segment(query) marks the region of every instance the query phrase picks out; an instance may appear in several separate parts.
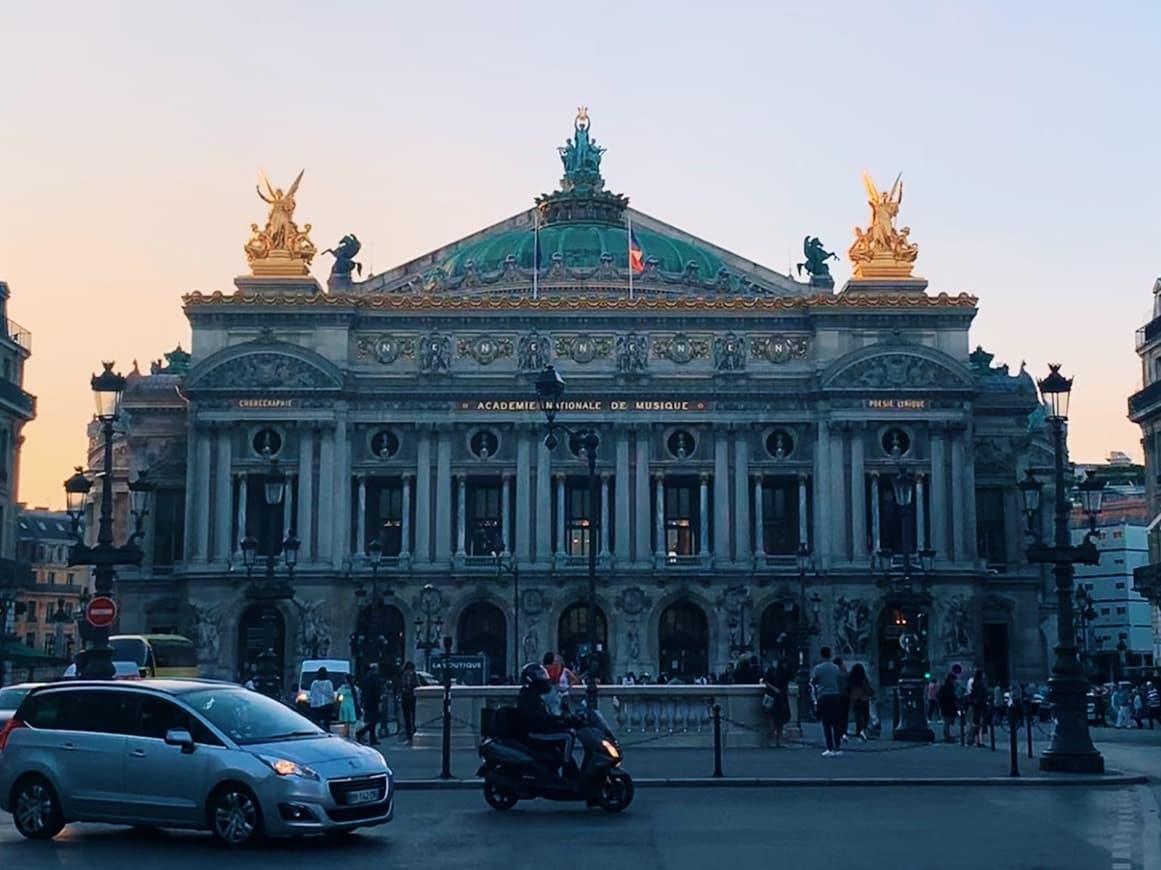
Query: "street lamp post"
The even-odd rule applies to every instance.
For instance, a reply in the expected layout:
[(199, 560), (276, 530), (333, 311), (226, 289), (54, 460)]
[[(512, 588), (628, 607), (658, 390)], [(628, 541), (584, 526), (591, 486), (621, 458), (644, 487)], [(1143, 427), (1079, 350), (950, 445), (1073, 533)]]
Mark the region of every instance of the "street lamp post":
[[(119, 413), (125, 378), (113, 371), (113, 362), (105, 362), (103, 371), (90, 380), (97, 407), (96, 417), (102, 425), (104, 463), (97, 539), (95, 546), (89, 546), (79, 539), (70, 549), (69, 566), (89, 565), (93, 567), (94, 591), (97, 596), (112, 597), (117, 565), (139, 565), (143, 556), (138, 544), (142, 531), (140, 513), (135, 531), (121, 547), (114, 546), (113, 527), (113, 492), (114, 480), (113, 457), (114, 425)], [(83, 679), (112, 679), (115, 673), (112, 650), (109, 644), (110, 626), (94, 627), (89, 634), (91, 645), (77, 655), (77, 675)], [(79, 532), (85, 499), (92, 485), (90, 480), (79, 470), (65, 482), (68, 509), (75, 533)], [(132, 489), (130, 497), (137, 497)]]
[(806, 543), (801, 542), (796, 553), (796, 559), (799, 578), (799, 601), (797, 623), (795, 627), (798, 652), (798, 666), (796, 676), (798, 691), (796, 718), (800, 730), (803, 721), (810, 721), (810, 637), (820, 632), (818, 610), (821, 600), (816, 591), (810, 601), (812, 608), (812, 620), (807, 614), (806, 578), (812, 564), (812, 554)]
[[(377, 574), (382, 561), (383, 547), (382, 540), (378, 536), (368, 544), (368, 559), (372, 572), (370, 598), (366, 605), (368, 616), (364, 626), (365, 634), (355, 634), (357, 642), (352, 649), (352, 654), (356, 656), (359, 674), (365, 674), (369, 663), (368, 659), (376, 661), (382, 658), (382, 647), (384, 640), (384, 628), (382, 621), (384, 604), (379, 592)], [(355, 594), (360, 601), (368, 596), (366, 590), (360, 586)], [(392, 590), (389, 583), (383, 596), (392, 596)]]
[(417, 640), (417, 647), (423, 650), (425, 654), (425, 671), (430, 672), (432, 650), (439, 648), (443, 624), (439, 617), (440, 603), (440, 595), (438, 590), (430, 583), (423, 587), (420, 597), (420, 605), (424, 614), (422, 618), (417, 617), (415, 621), (415, 628)]
[(258, 540), (251, 535), (243, 539), (241, 546), (248, 583), (246, 597), (262, 605), (263, 651), (259, 654), (255, 686), (258, 691), (273, 698), (280, 698), (282, 680), (278, 655), (274, 649), (277, 639), (278, 601), (294, 599), (292, 581), (300, 544), (299, 539), (291, 533), (282, 543), (282, 555), (288, 572), (285, 579), (276, 576), (276, 543), (281, 536), (281, 511), (276, 510), (285, 497), (286, 476), (279, 466), (278, 460), (272, 458), (264, 479), (264, 497), (269, 517), (269, 533), (264, 574), (258, 582), (252, 581), (252, 573), (257, 561)]
[(1076, 602), (1075, 617), (1078, 647), (1078, 656), (1083, 672), (1087, 674), (1092, 671), (1092, 652), (1089, 648), (1089, 629), (1097, 617), (1093, 599), (1086, 589), (1078, 587), (1075, 594)]
[(508, 573), (513, 579), (514, 672), (518, 683), (521, 666), (520, 662), (522, 657), (520, 628), (519, 621), (520, 604), (519, 581), (519, 567), (514, 556), (510, 554), (505, 560), (504, 553), (509, 551), (502, 541), (493, 541), (491, 552), (496, 564), (498, 578), (504, 573)]
[(598, 493), (599, 479), (596, 472), (596, 461), (600, 438), (594, 428), (573, 429), (556, 421), (565, 387), (565, 381), (552, 365), (548, 365), (536, 379), (535, 386), (539, 404), (547, 420), (547, 433), (543, 442), (551, 452), (559, 443), (554, 431), (559, 428), (568, 435), (574, 452), (583, 452), (587, 460), (590, 521), (588, 525), (589, 534), (587, 543), (588, 589), (587, 625), (589, 656), (585, 670), (586, 682), (586, 702), (590, 710), (596, 710), (598, 701), (598, 684), (600, 676), (600, 659), (597, 648), (597, 611), (596, 576), (597, 524), (590, 519), (598, 510)]
[(1040, 483), (1029, 470), (1020, 488), (1024, 498), (1030, 536), (1034, 539), (1026, 551), (1031, 564), (1053, 564), (1058, 607), (1055, 657), (1049, 682), (1049, 696), (1054, 724), (1050, 744), (1040, 757), (1040, 770), (1058, 772), (1099, 773), (1104, 771), (1103, 758), (1093, 745), (1089, 732), (1087, 714), (1087, 685), (1078, 659), (1073, 614), (1073, 564), (1099, 565), (1099, 552), (1093, 541), (1103, 493), (1103, 483), (1090, 477), (1080, 485), (1082, 505), (1090, 520), (1090, 532), (1078, 547), (1071, 544), (1069, 525), (1071, 506), (1065, 489), (1066, 426), (1072, 379), (1061, 376), (1059, 364), (1050, 364), (1050, 374), (1038, 382), (1053, 440), (1054, 454), (1054, 539), (1051, 545), (1042, 543), (1033, 527), (1033, 518), (1040, 506)]

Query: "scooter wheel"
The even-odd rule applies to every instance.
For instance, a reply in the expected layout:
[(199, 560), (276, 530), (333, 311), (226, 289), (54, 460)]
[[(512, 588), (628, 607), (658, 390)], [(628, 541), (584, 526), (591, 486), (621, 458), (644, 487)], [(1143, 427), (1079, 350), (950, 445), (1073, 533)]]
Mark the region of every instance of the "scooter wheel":
[(628, 807), (634, 797), (635, 789), (631, 777), (623, 771), (614, 771), (609, 773), (602, 787), (599, 800), (601, 808), (610, 813), (619, 813)]
[(484, 796), (487, 803), (496, 810), (503, 811), (509, 810), (516, 805), (518, 799), (515, 794), (491, 781), (486, 780), (484, 784)]

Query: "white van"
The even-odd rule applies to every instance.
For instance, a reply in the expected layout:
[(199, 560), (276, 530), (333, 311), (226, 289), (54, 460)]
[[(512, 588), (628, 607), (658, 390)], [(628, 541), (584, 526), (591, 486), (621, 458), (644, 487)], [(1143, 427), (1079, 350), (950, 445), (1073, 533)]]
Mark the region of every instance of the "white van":
[(352, 675), (352, 669), (349, 661), (337, 659), (311, 659), (302, 661), (299, 673), (298, 690), (295, 696), (295, 707), (301, 712), (306, 713), (309, 709), (309, 694), (310, 686), (317, 675), (317, 671), (321, 668), (326, 668), (329, 678), (337, 691), (342, 682), (343, 675)]

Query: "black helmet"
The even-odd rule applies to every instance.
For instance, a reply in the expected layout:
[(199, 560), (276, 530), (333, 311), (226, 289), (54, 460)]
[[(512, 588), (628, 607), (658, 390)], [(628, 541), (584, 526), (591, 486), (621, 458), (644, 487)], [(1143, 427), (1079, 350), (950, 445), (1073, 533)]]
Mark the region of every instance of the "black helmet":
[(530, 663), (525, 666), (521, 673), (521, 685), (525, 688), (532, 688), (539, 694), (545, 694), (552, 688), (547, 671), (544, 666), (538, 663)]

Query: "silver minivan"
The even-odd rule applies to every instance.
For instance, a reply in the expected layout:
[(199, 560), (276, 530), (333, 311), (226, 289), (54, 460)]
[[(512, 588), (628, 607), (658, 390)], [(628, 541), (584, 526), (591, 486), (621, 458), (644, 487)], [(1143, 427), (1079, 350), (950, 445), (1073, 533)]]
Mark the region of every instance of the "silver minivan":
[(70, 821), (210, 829), (221, 842), (238, 847), (265, 836), (339, 832), (390, 822), (394, 811), (394, 775), (376, 750), (325, 732), (282, 703), (237, 685), (212, 681), (153, 679), (129, 682), (75, 682), (47, 685), (30, 692), (0, 734), (0, 809), (12, 813), (19, 833), (34, 839), (51, 839)]

